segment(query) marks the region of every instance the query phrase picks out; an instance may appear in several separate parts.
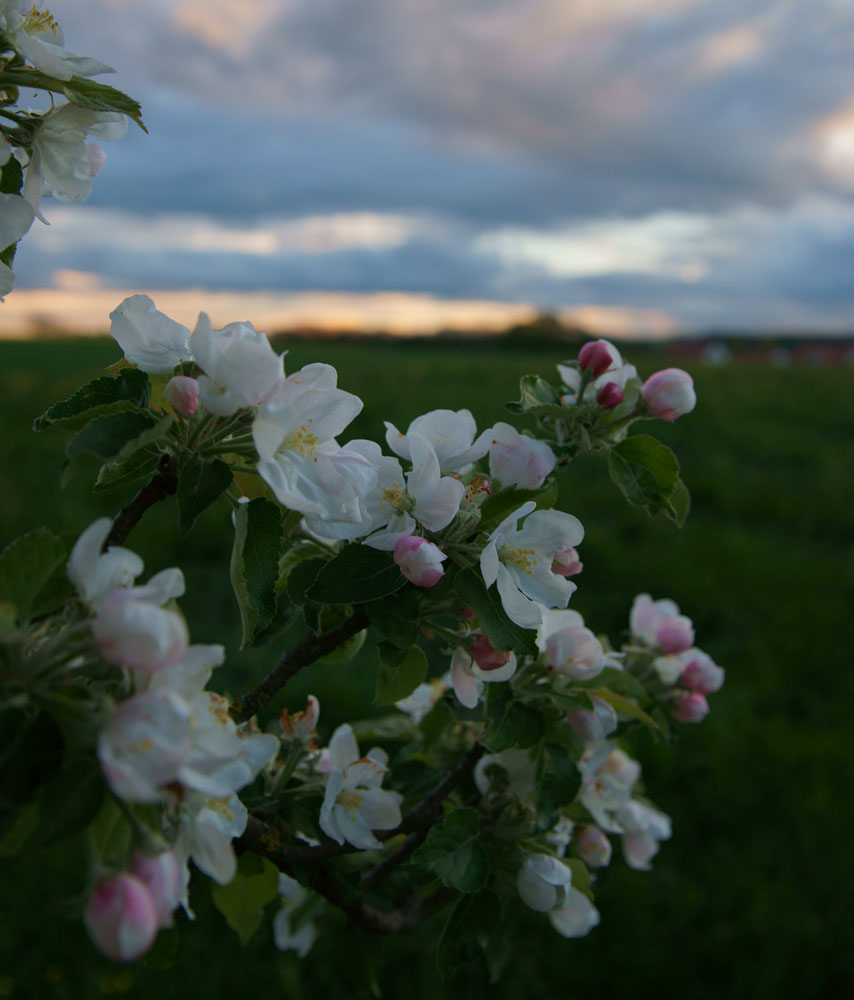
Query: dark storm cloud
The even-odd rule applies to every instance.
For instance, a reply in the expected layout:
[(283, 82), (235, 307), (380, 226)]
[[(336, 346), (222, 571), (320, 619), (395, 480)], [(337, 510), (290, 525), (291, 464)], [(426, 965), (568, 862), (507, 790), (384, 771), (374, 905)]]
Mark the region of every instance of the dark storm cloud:
[[(65, 251), (38, 237), (39, 256), (22, 249), (18, 262), (19, 288), (48, 281), (53, 269), (93, 271), (105, 282), (144, 286), (309, 290), (398, 290), (532, 302), (547, 308), (595, 303), (666, 311), (686, 326), (784, 323), (797, 316), (841, 327), (854, 307), (847, 264), (854, 246), (854, 144), (854, 102), (839, 162), (829, 163), (821, 129), (853, 100), (854, 13), (849, 0), (782, 3), (777, 0), (270, 0), (78, 0), (57, 11), (71, 49), (103, 58), (121, 69), (113, 81), (142, 99), (150, 136), (137, 132), (107, 148), (108, 163), (93, 187), (93, 209), (122, 208), (101, 238)], [(354, 245), (314, 255), (283, 249), (254, 254), (229, 244), (231, 227), (274, 228), (283, 221), (343, 213), (414, 216), (436, 221), (435, 232), (416, 226), (386, 246)], [(198, 213), (220, 222), (215, 249), (166, 238), (156, 249), (133, 247), (133, 232), (146, 233), (156, 215), (173, 215), (178, 233), (183, 213)], [(662, 235), (654, 223), (670, 212), (690, 221), (694, 236)], [(597, 256), (604, 241), (615, 253), (585, 270), (585, 253)]]
[[(550, 177), (549, 191), (562, 215), (653, 211), (664, 206), (709, 210), (749, 200), (772, 204), (796, 197), (805, 186), (823, 184), (805, 137), (815, 120), (836, 110), (852, 92), (851, 67), (854, 50), (854, 14), (841, 3), (780, 4), (777, 0), (703, 0), (694, 3), (539, 0), (335, 0), (256, 4), (258, 24), (237, 14), (253, 7), (219, 0), (160, 3), (149, 7), (87, 0), (68, 13), (81, 37), (87, 28), (83, 15), (101, 7), (105, 17), (91, 42), (112, 51), (129, 84), (143, 87), (150, 102), (153, 83), (169, 92), (190, 93), (221, 117), (221, 129), (208, 134), (204, 151), (215, 159), (270, 140), (273, 160), (287, 168), (287, 153), (301, 131), (292, 118), (317, 116), (310, 147), (295, 159), (345, 195), (361, 196), (368, 179), (343, 180), (347, 152), (337, 143), (340, 171), (329, 173), (322, 160), (341, 123), (352, 116), (357, 127), (375, 121), (380, 132), (403, 122), (396, 145), (412, 147), (397, 172), (394, 161), (374, 163), (389, 183), (425, 207), (454, 200), (440, 193), (458, 185), (460, 211), (469, 204), (468, 167), (489, 157), (529, 168), (528, 203), (532, 219), (544, 216), (537, 171)], [(441, 165), (441, 183), (406, 185), (413, 152), (427, 149)], [(255, 208), (252, 190), (233, 186), (228, 195), (247, 209)], [(133, 39), (122, 32), (120, 15), (137, 23)], [(195, 153), (187, 149), (172, 160), (172, 171)], [(261, 109), (241, 124), (237, 107)], [(199, 114), (179, 101), (172, 114)], [(295, 137), (278, 144), (275, 135), (292, 129)], [(356, 154), (356, 171), (366, 157)]]

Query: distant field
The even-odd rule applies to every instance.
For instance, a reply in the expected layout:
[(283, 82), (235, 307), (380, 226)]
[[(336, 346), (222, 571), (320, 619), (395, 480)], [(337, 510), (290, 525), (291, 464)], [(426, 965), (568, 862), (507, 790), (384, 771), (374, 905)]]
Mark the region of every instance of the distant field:
[[(670, 753), (647, 747), (645, 777), (653, 799), (673, 816), (675, 833), (646, 875), (617, 863), (600, 878), (601, 925), (586, 941), (565, 942), (533, 915), (503, 981), (487, 993), (491, 997), (616, 997), (633, 996), (795, 998), (843, 996), (854, 975), (848, 935), (850, 886), (854, 883), (851, 728), (854, 694), (850, 649), (854, 522), (854, 369), (744, 366), (693, 370), (700, 402), (695, 413), (657, 431), (677, 451), (695, 506), (682, 532), (627, 507), (598, 464), (587, 458), (572, 465), (562, 484), (561, 508), (578, 516), (588, 532), (581, 551), (585, 566), (573, 604), (600, 630), (619, 635), (635, 592), (673, 597), (694, 620), (699, 643), (728, 669), (727, 687), (712, 699), (713, 714), (700, 726), (686, 729)], [(430, 957), (414, 939), (380, 943), (353, 930), (319, 946), (303, 964), (268, 951), (265, 930), (241, 953), (225, 925), (204, 938), (198, 925), (181, 928), (187, 957), (179, 973), (134, 968), (120, 984), (126, 997), (184, 997), (187, 980), (214, 998), (239, 988), (289, 996), (399, 997), (405, 971), (411, 999), (443, 996)], [(336, 364), (340, 385), (365, 399), (365, 411), (344, 437), (380, 436), (385, 418), (402, 427), (427, 408), (470, 408), (481, 426), (508, 417), (502, 403), (518, 396), (518, 377), (529, 371), (551, 376), (561, 356), (544, 351), (363, 341), (343, 344), (295, 342), (286, 361), (289, 372), (312, 360)], [(59, 492), (58, 475), (65, 438), (61, 432), (30, 433), (33, 417), (119, 356), (111, 342), (0, 344), (0, 406), (4, 430), (0, 444), (4, 488), (0, 545), (38, 523), (79, 532), (99, 514), (113, 513), (128, 497), (106, 494), (93, 501), (86, 481)], [(236, 651), (237, 614), (226, 581), (231, 530), (226, 509), (214, 506), (186, 539), (179, 539), (174, 508), (155, 509), (129, 543), (145, 557), (150, 572), (178, 562), (188, 573), (186, 609), (195, 641), (220, 640), (223, 625), (231, 638), (226, 683), (234, 691), (271, 661), (276, 650)], [(10, 974), (24, 996), (77, 998), (97, 995), (118, 971), (93, 956), (77, 924), (39, 913), (40, 902), (20, 897), (21, 873), (0, 869), (7, 918), (0, 940), (0, 977)], [(371, 678), (353, 679), (354, 668), (317, 667), (288, 695), (295, 703), (309, 688), (321, 697), (327, 727), (368, 708)], [(466, 983), (466, 998), (486, 995), (485, 987)], [(668, 361), (638, 361), (644, 375)]]

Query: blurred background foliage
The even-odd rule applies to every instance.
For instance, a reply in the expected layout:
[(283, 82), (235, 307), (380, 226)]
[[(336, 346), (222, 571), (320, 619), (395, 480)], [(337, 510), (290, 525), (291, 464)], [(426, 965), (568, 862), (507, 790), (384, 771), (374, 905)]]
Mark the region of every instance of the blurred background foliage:
[[(664, 844), (651, 873), (632, 872), (617, 858), (598, 880), (597, 899), (603, 922), (586, 940), (564, 941), (542, 916), (523, 912), (504, 974), (494, 986), (478, 966), (443, 984), (433, 958), (443, 916), (408, 938), (380, 939), (346, 927), (336, 915), (306, 960), (274, 951), (269, 920), (244, 950), (212, 905), (207, 884), (195, 890), (196, 924), (179, 920), (179, 962), (169, 968), (167, 937), (153, 959), (123, 969), (95, 954), (78, 919), (88, 869), (85, 845), (79, 838), (25, 859), (0, 859), (0, 997), (77, 998), (111, 995), (168, 1000), (188, 995), (224, 996), (233, 991), (292, 997), (513, 997), (531, 995), (591, 998), (658, 995), (704, 998), (842, 997), (854, 980), (854, 955), (848, 941), (850, 887), (854, 884), (852, 730), (854, 687), (849, 629), (854, 591), (854, 470), (850, 458), (854, 429), (854, 369), (801, 366), (691, 366), (700, 399), (695, 413), (653, 431), (675, 449), (693, 497), (693, 510), (683, 531), (626, 506), (600, 461), (580, 459), (562, 475), (560, 508), (578, 516), (587, 530), (581, 552), (585, 567), (572, 603), (596, 629), (619, 639), (636, 592), (673, 598), (695, 622), (698, 644), (728, 669), (726, 687), (711, 699), (712, 713), (700, 726), (682, 727), (671, 749), (646, 743), (636, 747), (651, 798), (674, 819), (674, 840)], [(574, 352), (532, 344), (400, 343), (361, 341), (288, 343), (287, 372), (313, 360), (336, 365), (340, 386), (363, 397), (365, 410), (344, 436), (383, 438), (385, 419), (402, 428), (427, 409), (468, 407), (481, 427), (508, 416), (502, 404), (518, 397), (518, 376), (530, 372), (554, 378), (554, 364)], [(32, 434), (32, 418), (118, 358), (113, 343), (0, 343), (3, 494), (0, 546), (37, 524), (78, 533), (100, 514), (113, 514), (129, 497), (118, 491), (92, 496), (93, 471), (60, 490), (58, 479), (66, 437), (58, 429)], [(239, 651), (239, 616), (227, 581), (232, 532), (224, 500), (209, 510), (183, 539), (171, 502), (152, 509), (127, 544), (145, 557), (148, 574), (177, 563), (188, 577), (182, 604), (195, 642), (226, 641), (230, 655), (218, 683), (235, 694), (262, 676), (283, 645)], [(370, 713), (373, 678), (358, 662), (307, 669), (272, 707), (300, 707), (308, 690), (322, 701), (321, 736), (342, 721)], [(644, 377), (673, 362), (663, 350), (625, 347)]]

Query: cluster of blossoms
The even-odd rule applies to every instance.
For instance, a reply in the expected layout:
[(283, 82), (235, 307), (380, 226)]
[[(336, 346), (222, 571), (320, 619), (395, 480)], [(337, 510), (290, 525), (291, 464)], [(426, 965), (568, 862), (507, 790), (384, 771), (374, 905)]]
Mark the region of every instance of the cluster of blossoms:
[(236, 863), (231, 841), (246, 829), (247, 812), (237, 795), (277, 753), (279, 739), (234, 725), (226, 699), (206, 688), (213, 669), (224, 661), (224, 647), (191, 644), (183, 617), (165, 605), (184, 592), (184, 577), (179, 569), (162, 570), (142, 586), (133, 585), (144, 567), (138, 555), (117, 545), (102, 551), (113, 522), (104, 517), (93, 523), (75, 542), (67, 572), (90, 616), (92, 641), (104, 662), (122, 670), (128, 696), (115, 701), (105, 713), (97, 740), (96, 754), (113, 795), (124, 804), (158, 803), (163, 807), (163, 830), (148, 833), (152, 842), (168, 832), (171, 847), (153, 856), (135, 853), (126, 872), (97, 882), (86, 912), (86, 923), (96, 943), (111, 957), (126, 960), (137, 958), (151, 946), (158, 927), (171, 925), (171, 911), (180, 903), (190, 912), (186, 892), (189, 881), (188, 861), (216, 881), (227, 885), (234, 876)]
[[(128, 115), (140, 123), (138, 104), (120, 92), (90, 79), (113, 69), (94, 58), (78, 56), (64, 47), (63, 31), (49, 11), (39, 11), (30, 0), (0, 0), (0, 164), (4, 193), (0, 194), (0, 298), (11, 290), (14, 279), (11, 264), (17, 242), (27, 233), (36, 217), (46, 222), (40, 211), (41, 198), (47, 194), (63, 202), (83, 202), (89, 197), (92, 179), (106, 162), (103, 148), (92, 140), (106, 141), (121, 139), (127, 133)], [(16, 108), (20, 88), (31, 88), (68, 98), (43, 111)]]
[[(192, 868), (225, 887), (243, 878), (237, 854), (259, 855), (270, 865), (267, 902), (280, 900), (272, 931), (278, 948), (308, 953), (331, 903), (376, 930), (413, 926), (420, 907), (445, 898), (438, 884), (459, 896), (510, 885), (564, 937), (582, 937), (600, 922), (592, 891), (597, 871), (609, 865), (615, 835), (628, 865), (644, 871), (670, 832), (670, 819), (648, 800), (630, 749), (633, 728), (648, 726), (665, 739), (672, 723), (698, 722), (708, 711), (707, 696), (721, 686), (724, 672), (694, 644), (694, 627), (672, 602), (636, 597), (625, 644), (617, 648), (569, 605), (581, 573), (584, 530), (578, 518), (555, 509), (555, 472), (582, 452), (608, 454), (611, 476), (630, 501), (681, 522), (687, 508), (675, 458), (651, 437), (626, 433), (636, 419), (674, 419), (696, 403), (689, 375), (671, 368), (642, 381), (611, 343), (595, 340), (557, 368), (558, 383), (526, 376), (511, 412), (532, 418), (537, 428), (522, 433), (503, 420), (479, 431), (470, 410), (435, 409), (414, 418), (404, 431), (387, 421), (384, 446), (368, 439), (338, 440), (362, 409), (361, 399), (339, 388), (334, 367), (312, 363), (290, 374), (264, 334), (245, 321), (216, 329), (204, 312), (192, 330), (158, 311), (150, 297), (134, 294), (111, 313), (113, 333), (127, 364), (44, 413), (37, 428), (73, 418), (77, 437), (103, 460), (99, 483), (150, 481), (113, 522), (103, 517), (84, 531), (69, 554), (67, 572), (76, 594), (55, 612), (77, 636), (73, 656), (57, 654), (50, 628), (35, 632), (32, 657), (54, 664), (44, 704), (67, 683), (83, 684), (95, 724), (75, 737), (96, 762), (128, 834), (126, 850), (110, 857), (95, 855), (85, 923), (98, 948), (119, 961), (142, 956), (179, 906), (190, 918)], [(231, 575), (247, 643), (275, 636), (298, 617), (304, 634), (260, 684), (231, 701), (207, 687), (225, 648), (194, 644), (175, 602), (185, 589), (180, 569), (164, 569), (142, 584), (143, 561), (120, 543), (147, 506), (177, 490), (182, 531), (208, 504), (226, 498), (235, 528)], [(265, 717), (266, 703), (297, 670), (333, 652), (345, 661), (361, 648), (378, 652), (377, 701), (385, 716), (337, 724), (324, 747), (317, 736), (321, 705), (311, 696), (303, 710)], [(343, 900), (324, 865), (366, 851), (380, 856), (356, 861), (363, 901)], [(393, 915), (388, 909), (407, 889), (411, 866), (428, 891)], [(640, 498), (623, 468), (646, 468), (650, 485)], [(10, 698), (31, 689), (11, 671)], [(422, 772), (416, 792), (407, 776)]]

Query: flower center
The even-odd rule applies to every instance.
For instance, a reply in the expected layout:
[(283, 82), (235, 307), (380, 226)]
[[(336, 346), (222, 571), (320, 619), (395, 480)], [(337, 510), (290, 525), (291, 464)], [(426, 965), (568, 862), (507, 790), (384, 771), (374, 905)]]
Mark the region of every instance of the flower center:
[(538, 565), (535, 549), (531, 548), (527, 548), (504, 546), (500, 552), (500, 557), (504, 563), (511, 563), (517, 567), (520, 571), (528, 575), (532, 575), (534, 571), (534, 567)]
[(40, 13), (34, 5), (24, 20), (23, 28), (28, 33), (51, 30), (56, 35), (58, 32), (58, 23), (48, 9)]
[(389, 487), (383, 488), (382, 493), (382, 503), (391, 508), (396, 514), (401, 514), (407, 511), (410, 505), (404, 489), (399, 483), (395, 482)]
[(363, 796), (354, 791), (345, 789), (337, 796), (336, 803), (347, 809), (358, 810), (362, 805), (364, 798)]
[(306, 425), (302, 425), (298, 430), (292, 432), (285, 436), (276, 451), (277, 455), (291, 451), (296, 451), (304, 457), (312, 457), (319, 442), (317, 437)]

